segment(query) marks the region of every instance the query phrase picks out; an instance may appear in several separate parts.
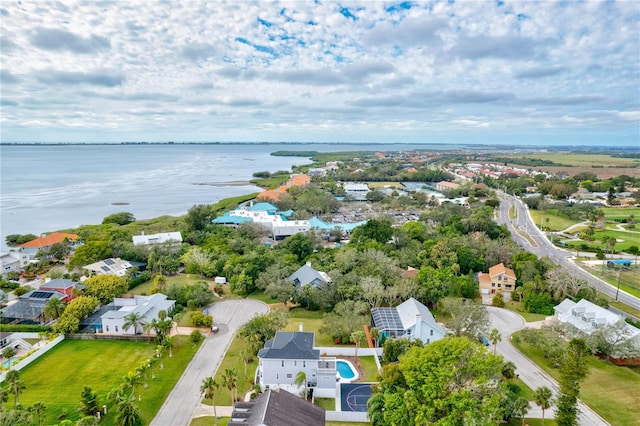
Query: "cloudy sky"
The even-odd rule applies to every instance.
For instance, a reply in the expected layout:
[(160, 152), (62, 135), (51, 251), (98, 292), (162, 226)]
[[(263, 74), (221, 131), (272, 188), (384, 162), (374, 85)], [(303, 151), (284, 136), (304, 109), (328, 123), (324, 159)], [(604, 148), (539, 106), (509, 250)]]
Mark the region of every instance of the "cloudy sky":
[(466, 1), (433, 2), (351, 1), (338, 2), (312, 1), (117, 1), (4, 1), (0, 2), (1, 80), (1, 141), (307, 141), (623, 145), (640, 146), (640, 2)]

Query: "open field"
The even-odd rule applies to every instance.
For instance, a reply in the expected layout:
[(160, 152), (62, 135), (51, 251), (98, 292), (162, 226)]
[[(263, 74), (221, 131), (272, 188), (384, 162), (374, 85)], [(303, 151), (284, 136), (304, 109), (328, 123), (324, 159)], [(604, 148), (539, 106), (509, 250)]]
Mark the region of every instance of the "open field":
[(199, 417), (191, 420), (190, 426), (210, 426), (216, 424), (219, 426), (227, 426), (231, 419), (230, 417), (222, 417), (217, 420), (217, 424), (213, 416), (208, 417), (206, 416), (204, 417)]
[[(640, 425), (640, 395), (638, 391), (640, 387), (640, 370), (617, 366), (593, 356), (588, 359), (589, 374), (582, 385), (580, 397), (582, 401), (588, 405), (612, 425), (623, 425), (627, 426)], [(541, 354), (539, 350), (524, 342), (514, 343), (515, 346), (528, 357), (556, 380), (560, 379), (560, 371), (550, 367)]]
[(601, 208), (607, 218), (612, 217), (628, 217), (633, 214), (637, 220), (640, 220), (640, 207), (620, 207), (618, 208), (608, 207)]
[[(203, 281), (211, 283), (211, 280), (206, 278), (201, 278), (197, 275), (189, 274), (179, 274), (174, 276), (167, 276), (166, 286), (169, 287), (170, 285), (175, 284), (181, 287), (188, 284), (192, 284), (199, 281)], [(136, 295), (149, 295), (155, 287), (153, 279), (139, 285), (128, 291), (128, 293)]]
[(537, 153), (518, 156), (518, 158), (527, 158), (545, 160), (560, 164), (576, 167), (588, 167), (605, 165), (609, 167), (633, 167), (640, 164), (640, 160), (631, 158), (622, 158), (604, 154), (573, 153), (569, 152), (551, 152), (549, 153)]
[(625, 291), (637, 297), (640, 297), (640, 271), (638, 271), (638, 265), (636, 265), (631, 269), (624, 269), (620, 270), (616, 269), (609, 269), (600, 265), (595, 266), (591, 265), (584, 266), (584, 268), (594, 275), (604, 280), (614, 286), (618, 286), (618, 272), (619, 274), (619, 279), (620, 289)]
[[(89, 386), (97, 393), (99, 405), (107, 404), (107, 395), (109, 391), (120, 386), (123, 377), (129, 372), (134, 370), (155, 353), (156, 346), (145, 342), (117, 341), (65, 340), (20, 372), (20, 378), (26, 386), (20, 397), (23, 406), (31, 405), (37, 402), (44, 402), (47, 408), (43, 420), (43, 424), (57, 424), (62, 413), (66, 412), (68, 420), (79, 420), (80, 414), (77, 409), (80, 404), (80, 395), (84, 386)], [(173, 348), (173, 358), (164, 358), (164, 369), (156, 368), (156, 379), (152, 379), (149, 372), (147, 381), (148, 387), (137, 386), (136, 393), (142, 398), (137, 403), (144, 424), (149, 424), (197, 350), (184, 335), (180, 344)], [(103, 424), (115, 424), (116, 411), (112, 406), (103, 420)], [(8, 406), (13, 406), (13, 398), (9, 396)]]
[(544, 211), (531, 209), (530, 211), (532, 219), (537, 227), (546, 230), (554, 232), (561, 231), (573, 225), (581, 222), (583, 220), (574, 220), (562, 215), (558, 215), (557, 209), (551, 209)]

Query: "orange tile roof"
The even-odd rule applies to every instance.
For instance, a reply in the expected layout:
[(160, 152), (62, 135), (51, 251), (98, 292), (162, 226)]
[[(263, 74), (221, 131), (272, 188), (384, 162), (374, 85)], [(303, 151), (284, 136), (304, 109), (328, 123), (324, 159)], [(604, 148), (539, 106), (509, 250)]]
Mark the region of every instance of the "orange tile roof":
[(515, 279), (516, 277), (514, 272), (512, 269), (508, 268), (502, 263), (499, 264), (494, 266), (490, 268), (489, 269), (489, 275), (492, 277), (500, 274), (504, 274)]
[(70, 240), (77, 240), (81, 237), (75, 234), (54, 232), (54, 233), (45, 234), (33, 240), (26, 243), (20, 245), (19, 247), (27, 248), (31, 247), (38, 248), (47, 247), (57, 243), (63, 242), (66, 237)]

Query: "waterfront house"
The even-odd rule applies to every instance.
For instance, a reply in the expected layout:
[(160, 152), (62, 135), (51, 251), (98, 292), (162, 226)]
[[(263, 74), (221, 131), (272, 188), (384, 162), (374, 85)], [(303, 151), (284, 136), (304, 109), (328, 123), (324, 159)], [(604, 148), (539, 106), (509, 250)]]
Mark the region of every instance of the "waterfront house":
[(263, 348), (258, 353), (259, 363), (256, 373), (255, 382), (264, 390), (279, 387), (298, 394), (301, 388), (294, 384), (296, 376), (301, 372), (305, 373), (308, 387), (331, 390), (335, 393), (336, 381), (336, 360), (332, 357), (320, 357), (320, 350), (314, 348), (314, 333), (301, 331), (295, 332), (288, 332), (278, 331), (273, 339), (268, 340)]
[(316, 405), (279, 388), (267, 390), (248, 402), (236, 402), (228, 426), (325, 426), (325, 410)]
[(141, 235), (133, 236), (132, 239), (134, 245), (139, 246), (146, 246), (165, 243), (173, 243), (178, 247), (183, 240), (182, 236), (180, 232), (167, 232), (163, 233), (159, 233), (146, 235), (143, 232)]
[(71, 248), (75, 248), (76, 244), (80, 237), (78, 235), (69, 233), (54, 232), (47, 234), (43, 234), (39, 237), (28, 242), (24, 243), (19, 246), (20, 251), (28, 255), (30, 259), (34, 259), (39, 250), (45, 251), (49, 250), (54, 244), (63, 243), (67, 243)]
[(427, 307), (415, 299), (411, 298), (396, 307), (376, 307), (371, 310), (372, 322), (372, 326), (377, 328), (380, 336), (384, 336), (388, 338), (397, 338), (402, 337), (412, 339), (419, 339), (424, 343), (430, 343), (434, 341), (442, 339), (446, 334), (446, 330), (437, 322)]
[(10, 252), (0, 253), (0, 272), (3, 279), (7, 278), (8, 275), (13, 272), (20, 273), (23, 269), (27, 267), (29, 263), (29, 255), (23, 252), (15, 251), (8, 251)]
[(477, 278), (480, 295), (492, 297), (497, 293), (501, 293), (506, 301), (511, 300), (511, 293), (515, 290), (516, 284), (516, 276), (513, 270), (501, 263), (490, 267), (488, 273), (478, 273)]

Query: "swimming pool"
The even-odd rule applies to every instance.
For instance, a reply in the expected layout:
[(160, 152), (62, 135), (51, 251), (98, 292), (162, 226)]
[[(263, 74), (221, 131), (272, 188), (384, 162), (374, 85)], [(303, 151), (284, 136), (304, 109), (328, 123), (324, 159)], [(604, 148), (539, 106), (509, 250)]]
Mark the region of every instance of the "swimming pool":
[(336, 362), (336, 368), (338, 375), (342, 382), (350, 382), (358, 378), (358, 374), (356, 370), (350, 362), (346, 360), (340, 360), (339, 358)]
[(8, 368), (12, 365), (16, 364), (18, 360), (18, 358), (17, 357), (13, 357), (3, 362), (2, 363), (2, 368)]

